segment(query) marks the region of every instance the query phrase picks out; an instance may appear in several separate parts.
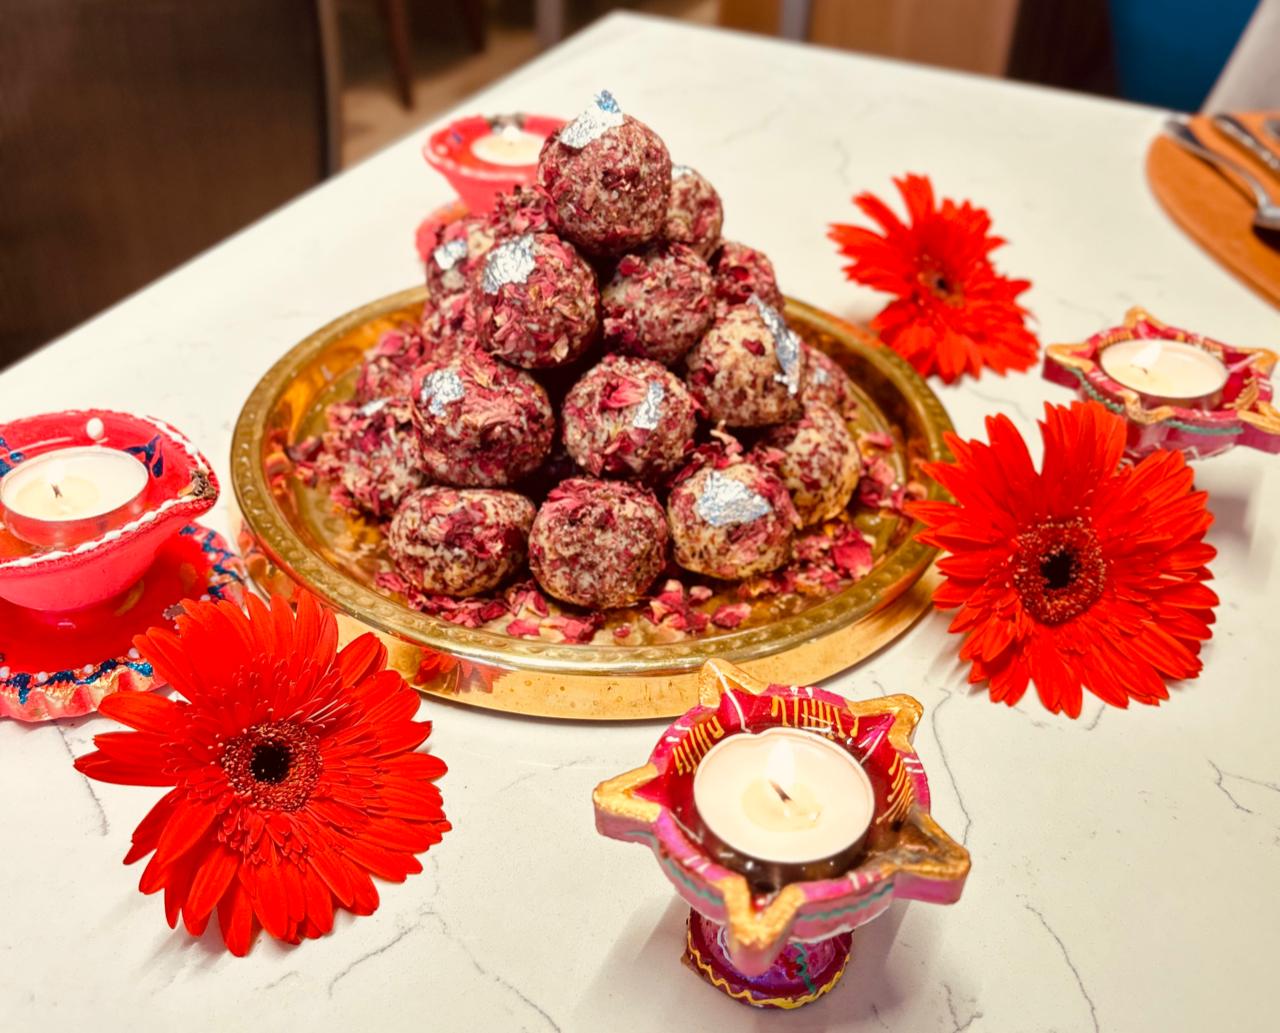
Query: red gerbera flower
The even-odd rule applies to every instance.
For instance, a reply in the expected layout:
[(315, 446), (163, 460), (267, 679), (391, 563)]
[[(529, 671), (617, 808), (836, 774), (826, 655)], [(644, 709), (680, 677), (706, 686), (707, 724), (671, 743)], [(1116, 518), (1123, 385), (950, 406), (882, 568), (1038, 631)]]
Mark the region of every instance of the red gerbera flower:
[(1026, 369), (1036, 361), (1038, 342), (1025, 325), (1026, 312), (1015, 300), (1030, 286), (1029, 281), (1009, 279), (996, 272), (988, 256), (1005, 241), (989, 234), (992, 222), (985, 209), (944, 199), (938, 207), (929, 178), (911, 174), (894, 181), (906, 205), (910, 223), (904, 224), (882, 200), (867, 192), (853, 198), (859, 209), (881, 227), (882, 233), (851, 225), (831, 224), (829, 236), (851, 261), (843, 268), (848, 279), (897, 296), (871, 322), (883, 340), (926, 376), (936, 371), (949, 384), (966, 371), (976, 377), (985, 364), (1000, 373)]
[(1047, 407), (1043, 423), (1044, 459), (1038, 473), (1021, 436), (1004, 415), (986, 419), (989, 444), (946, 436), (956, 462), (925, 464), (925, 470), (957, 500), (909, 502), (907, 511), (927, 526), (918, 538), (951, 553), (938, 564), (946, 579), (933, 598), (939, 609), (960, 608), (949, 630), (966, 636), (959, 655), (972, 663), (969, 682), (988, 681), (991, 699), (1015, 704), (1033, 680), (1043, 704), (1051, 711), (1080, 715), (1083, 686), (1111, 705), (1126, 707), (1130, 698), (1151, 705), (1169, 697), (1164, 679), (1192, 678), (1200, 672), (1199, 647), (1208, 638), (1218, 598), (1203, 582), (1211, 577), (1207, 565), (1217, 552), (1202, 539), (1212, 521), (1204, 492), (1192, 491), (1192, 474), (1180, 452), (1154, 452), (1135, 466), (1120, 466), (1126, 430), (1122, 420), (1093, 402)]
[(154, 629), (134, 642), (156, 671), (185, 701), (138, 693), (116, 693), (104, 698), (99, 711), (137, 730), (96, 735), (97, 751), (76, 760), (76, 768), (93, 778), (114, 783), (173, 787), (138, 825), (125, 864), (154, 853), (139, 882), (142, 893), (164, 890), (167, 920), (174, 928), (180, 912), (190, 934), (201, 936), (215, 908), (224, 941), (234, 955), (247, 954), (259, 923), (273, 937), (292, 943), (330, 931), (336, 907), (370, 915), (380, 902), (371, 876), (398, 882), (422, 869), (417, 857), (450, 830), (434, 780), (447, 769), (437, 757), (413, 751), (430, 735), (430, 723), (413, 721), (420, 699), (396, 672), (385, 670), (386, 651), (371, 633), (337, 651), (337, 626), (332, 613), (304, 594), (295, 615), (282, 597), (266, 605), (250, 597), (247, 616), (231, 603), (189, 603), (176, 631)]

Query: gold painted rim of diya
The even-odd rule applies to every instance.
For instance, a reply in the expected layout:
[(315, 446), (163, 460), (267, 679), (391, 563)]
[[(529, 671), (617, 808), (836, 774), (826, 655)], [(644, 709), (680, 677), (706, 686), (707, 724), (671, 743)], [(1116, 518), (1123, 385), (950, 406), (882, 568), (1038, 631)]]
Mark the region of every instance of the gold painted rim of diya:
[[(277, 500), (292, 466), (284, 452), (320, 391), (357, 362), (363, 351), (340, 342), (361, 328), (425, 302), (425, 287), (414, 287), (364, 304), (315, 331), (282, 357), (259, 381), (244, 404), (234, 430), (231, 455), (232, 484), (240, 518), (238, 538), (251, 575), (260, 587), (279, 591), (300, 584), (338, 609), (344, 639), (371, 629), (388, 645), (391, 663), (423, 692), (493, 709), (549, 717), (587, 719), (649, 719), (679, 715), (697, 700), (697, 670), (708, 658), (722, 656), (773, 682), (810, 683), (844, 670), (902, 633), (929, 607), (938, 575), (930, 568), (937, 550), (915, 541), (914, 528), (880, 557), (865, 577), (804, 611), (752, 627), (665, 644), (617, 645), (550, 643), (465, 627), (417, 612), (331, 565), (301, 537)], [(927, 498), (945, 498), (942, 488), (918, 476), (918, 462), (950, 458), (942, 436), (953, 427), (938, 398), (906, 361), (861, 328), (811, 306), (788, 298), (785, 315), (806, 342), (871, 374), (878, 383), (877, 403), (891, 411), (909, 473), (927, 484)], [(453, 663), (422, 663), (441, 654)]]

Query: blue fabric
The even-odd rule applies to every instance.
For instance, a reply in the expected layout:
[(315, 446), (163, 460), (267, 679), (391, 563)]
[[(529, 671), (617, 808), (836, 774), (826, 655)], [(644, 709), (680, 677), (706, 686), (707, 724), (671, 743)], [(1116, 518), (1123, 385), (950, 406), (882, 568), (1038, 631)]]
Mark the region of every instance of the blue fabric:
[(1184, 111), (1197, 111), (1212, 88), (1259, 0), (1109, 0), (1117, 78), (1123, 98)]

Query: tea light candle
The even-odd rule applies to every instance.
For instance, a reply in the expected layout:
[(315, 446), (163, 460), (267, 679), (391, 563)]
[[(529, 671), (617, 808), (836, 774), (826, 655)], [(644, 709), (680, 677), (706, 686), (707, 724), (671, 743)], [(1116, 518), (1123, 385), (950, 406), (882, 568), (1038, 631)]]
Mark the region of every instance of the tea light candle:
[(514, 124), (506, 124), (496, 131), (477, 138), (471, 142), (471, 152), (478, 158), (491, 164), (514, 167), (535, 165), (544, 142), (544, 137), (527, 131)]
[(140, 501), (148, 482), (148, 470), (137, 458), (121, 450), (95, 446), (63, 448), (30, 457), (0, 480), (0, 501), (9, 530), (32, 545), (65, 546), (88, 540), (120, 523), (140, 507)]
[(844, 749), (819, 734), (791, 728), (775, 728), (756, 734), (729, 735), (707, 752), (694, 774), (693, 797), (697, 813), (721, 862), (742, 872), (760, 887), (774, 888), (799, 879), (834, 877), (851, 867), (862, 847), (875, 812), (875, 796), (870, 780), (858, 761)]
[(1115, 381), (1139, 393), (1150, 404), (1172, 404), (1187, 408), (1211, 408), (1217, 405), (1228, 377), (1227, 366), (1214, 355), (1205, 349), (1186, 342), (1160, 339), (1136, 339), (1118, 342), (1103, 349), (1098, 357), (1102, 370)]

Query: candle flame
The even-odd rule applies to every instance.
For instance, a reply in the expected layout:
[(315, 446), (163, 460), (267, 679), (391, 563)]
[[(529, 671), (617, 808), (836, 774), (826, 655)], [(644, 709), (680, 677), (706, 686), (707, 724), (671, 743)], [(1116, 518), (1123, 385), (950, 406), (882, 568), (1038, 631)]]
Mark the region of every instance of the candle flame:
[(822, 808), (815, 806), (808, 810), (795, 798), (797, 789), (796, 761), (795, 750), (791, 744), (785, 741), (779, 741), (773, 745), (766, 759), (764, 776), (766, 784), (777, 796), (785, 814), (802, 818), (811, 823), (818, 821)]
[(1152, 340), (1135, 354), (1131, 361), (1132, 365), (1146, 372), (1150, 372), (1151, 366), (1157, 362), (1163, 349), (1160, 340)]
[(785, 741), (779, 741), (773, 745), (766, 759), (765, 772), (766, 779), (782, 797), (789, 800), (795, 781), (795, 755), (791, 744)]

